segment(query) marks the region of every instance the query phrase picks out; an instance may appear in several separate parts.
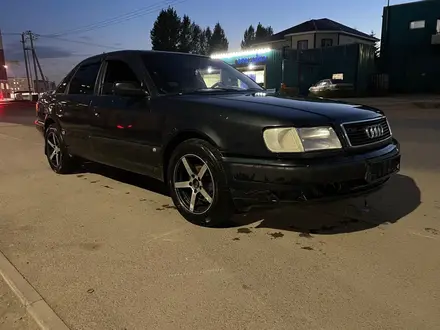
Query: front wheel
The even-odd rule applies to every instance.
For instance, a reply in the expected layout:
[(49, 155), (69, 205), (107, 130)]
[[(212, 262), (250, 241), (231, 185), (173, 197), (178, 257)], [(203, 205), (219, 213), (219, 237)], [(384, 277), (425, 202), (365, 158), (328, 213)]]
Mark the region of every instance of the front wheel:
[(220, 154), (217, 149), (207, 142), (203, 140), (195, 139), (190, 139), (179, 145), (173, 153), (169, 163), (167, 178), (171, 196), (175, 205), (181, 214), (189, 221), (196, 224), (211, 227), (218, 226), (228, 221), (233, 214), (234, 209), (221, 160)]

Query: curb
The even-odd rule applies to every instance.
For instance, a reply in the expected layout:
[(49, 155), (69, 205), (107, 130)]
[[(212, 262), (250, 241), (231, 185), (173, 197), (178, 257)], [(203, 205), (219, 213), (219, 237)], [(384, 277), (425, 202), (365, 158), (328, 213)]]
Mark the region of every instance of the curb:
[(44, 300), (40, 295), (20, 273), (0, 250), (0, 274), (13, 292), (19, 299), (23, 306), (25, 306), (26, 310), (32, 317), (40, 328), (43, 330), (70, 330), (66, 325)]

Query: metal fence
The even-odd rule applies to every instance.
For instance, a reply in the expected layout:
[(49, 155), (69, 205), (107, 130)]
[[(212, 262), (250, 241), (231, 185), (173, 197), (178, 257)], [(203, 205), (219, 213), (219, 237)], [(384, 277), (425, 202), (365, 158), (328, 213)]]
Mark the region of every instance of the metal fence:
[(339, 74), (343, 77), (343, 81), (354, 85), (357, 94), (366, 94), (371, 86), (371, 78), (375, 73), (375, 68), (374, 47), (368, 45), (358, 44), (352, 44), (340, 46), (303, 50), (286, 50), (283, 57), (283, 51), (274, 51), (267, 65), (267, 84), (270, 88), (279, 87), (282, 81), (286, 86), (297, 88), (301, 94), (306, 94), (310, 86), (322, 79), (331, 79), (334, 74)]

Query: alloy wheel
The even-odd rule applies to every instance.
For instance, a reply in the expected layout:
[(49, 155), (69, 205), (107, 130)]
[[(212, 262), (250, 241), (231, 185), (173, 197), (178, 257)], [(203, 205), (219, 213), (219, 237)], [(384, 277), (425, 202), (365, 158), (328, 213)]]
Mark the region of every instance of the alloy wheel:
[(61, 146), (60, 141), (57, 135), (53, 131), (49, 131), (47, 134), (46, 140), (47, 144), (46, 146), (47, 150), (47, 156), (49, 160), (53, 167), (58, 168), (60, 167), (62, 160)]
[(187, 154), (180, 158), (176, 164), (174, 169), (173, 184), (176, 194), (182, 206), (188, 211), (194, 214), (202, 214), (207, 212), (213, 203), (215, 191), (215, 183), (211, 172), (207, 163), (198, 156), (191, 154)]

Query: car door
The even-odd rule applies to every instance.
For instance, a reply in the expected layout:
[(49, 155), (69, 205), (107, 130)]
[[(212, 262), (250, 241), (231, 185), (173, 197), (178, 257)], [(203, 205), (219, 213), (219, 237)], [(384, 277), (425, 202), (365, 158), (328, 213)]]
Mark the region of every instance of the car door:
[[(151, 102), (147, 85), (142, 73), (141, 63), (135, 56), (131, 57), (112, 56), (105, 59), (100, 79), (100, 87), (98, 95), (93, 98), (91, 105), (92, 114), (91, 141), (95, 157), (102, 163), (121, 168), (131, 171), (157, 177), (159, 160), (158, 146), (154, 144), (153, 133), (156, 128), (160, 126), (159, 117), (151, 113)], [(115, 83), (121, 83), (130, 84), (144, 91), (144, 95), (124, 95), (115, 91)]]
[(71, 153), (79, 156), (93, 160), (93, 155), (89, 139), (89, 134), (91, 117), (90, 104), (95, 92), (96, 83), (101, 64), (101, 60), (97, 59), (96, 60), (84, 62), (80, 64), (69, 83), (65, 94), (60, 94), (57, 98), (57, 115), (61, 124), (64, 139)]

